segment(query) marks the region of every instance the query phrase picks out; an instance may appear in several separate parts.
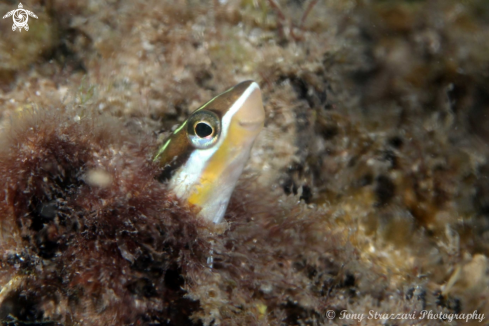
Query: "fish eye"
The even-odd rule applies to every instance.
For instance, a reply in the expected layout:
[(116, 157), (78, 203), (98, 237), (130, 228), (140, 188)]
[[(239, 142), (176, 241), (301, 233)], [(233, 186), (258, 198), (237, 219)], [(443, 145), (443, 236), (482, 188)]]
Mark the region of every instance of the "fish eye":
[(195, 133), (198, 137), (203, 138), (210, 136), (211, 136), (214, 131), (212, 127), (208, 123), (204, 122), (199, 122), (195, 124), (195, 128), (194, 129)]
[(199, 149), (204, 149), (209, 148), (216, 143), (219, 137), (220, 133), (220, 121), (218, 116), (213, 112), (205, 110), (200, 110), (190, 115), (188, 122), (187, 131), (187, 135), (190, 141), (194, 146)]

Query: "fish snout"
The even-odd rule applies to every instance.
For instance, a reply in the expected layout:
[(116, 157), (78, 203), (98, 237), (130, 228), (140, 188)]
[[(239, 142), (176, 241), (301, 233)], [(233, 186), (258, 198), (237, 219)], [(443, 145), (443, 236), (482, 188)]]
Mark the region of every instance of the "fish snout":
[(258, 133), (263, 128), (265, 119), (265, 112), (263, 107), (261, 91), (257, 83), (254, 83), (249, 86), (252, 87), (252, 91), (244, 103), (242, 107), (236, 114), (236, 118), (239, 125), (243, 128), (249, 131), (254, 131)]

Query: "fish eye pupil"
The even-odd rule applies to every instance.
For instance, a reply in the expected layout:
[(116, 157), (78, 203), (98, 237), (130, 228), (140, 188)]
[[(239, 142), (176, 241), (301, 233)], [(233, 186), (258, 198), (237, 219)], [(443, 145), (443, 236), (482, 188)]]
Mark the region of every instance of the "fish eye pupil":
[(195, 125), (195, 134), (201, 138), (204, 138), (210, 136), (213, 132), (213, 128), (208, 124), (204, 122), (200, 122)]

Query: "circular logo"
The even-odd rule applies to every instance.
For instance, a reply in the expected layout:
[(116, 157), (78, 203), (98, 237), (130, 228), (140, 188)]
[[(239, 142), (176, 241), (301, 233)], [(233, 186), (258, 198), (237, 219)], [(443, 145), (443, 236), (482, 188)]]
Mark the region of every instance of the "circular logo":
[(23, 9), (17, 9), (14, 14), (13, 17), (13, 21), (15, 25), (19, 28), (22, 28), (27, 25), (28, 20), (28, 16), (27, 12)]
[(3, 19), (12, 16), (13, 20), (12, 30), (14, 31), (18, 29), (20, 33), (23, 27), (27, 32), (29, 30), (28, 19), (29, 15), (30, 16), (37, 19), (38, 17), (32, 12), (23, 8), (23, 5), (19, 2), (18, 9), (12, 10), (5, 15), (4, 14)]

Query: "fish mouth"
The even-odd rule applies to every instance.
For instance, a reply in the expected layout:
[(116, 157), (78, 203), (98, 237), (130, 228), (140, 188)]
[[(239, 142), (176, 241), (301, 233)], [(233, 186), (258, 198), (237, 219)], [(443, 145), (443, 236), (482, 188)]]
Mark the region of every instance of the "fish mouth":
[(254, 88), (240, 109), (236, 114), (237, 121), (240, 126), (250, 131), (261, 130), (264, 124), (265, 118), (265, 113), (262, 102), (262, 97), (260, 89), (258, 84), (254, 83), (249, 86)]
[(262, 128), (264, 124), (264, 120), (260, 119), (255, 119), (257, 120), (242, 120), (238, 121), (239, 126), (240, 126), (251, 131), (254, 130), (260, 129)]

